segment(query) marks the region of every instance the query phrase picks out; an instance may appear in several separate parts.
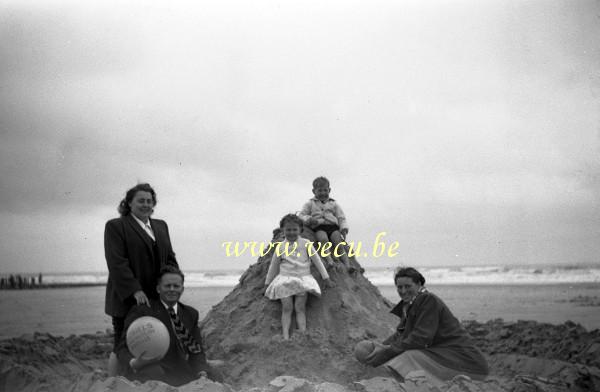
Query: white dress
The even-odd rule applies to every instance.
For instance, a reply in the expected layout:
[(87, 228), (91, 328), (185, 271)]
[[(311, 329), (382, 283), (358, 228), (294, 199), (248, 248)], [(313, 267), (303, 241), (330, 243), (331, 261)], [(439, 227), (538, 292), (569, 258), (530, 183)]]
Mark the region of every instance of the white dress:
[[(310, 293), (320, 297), (321, 291), (316, 280), (310, 272), (311, 260), (315, 265), (324, 279), (329, 278), (328, 274), (319, 257), (309, 241), (299, 236), (295, 244), (284, 241), (283, 245), (287, 244), (295, 250), (289, 254), (282, 250), (279, 255), (275, 249), (266, 279), (268, 286), (264, 296), (272, 300), (275, 300), (295, 295), (303, 295)], [(286, 249), (282, 245), (281, 249)]]

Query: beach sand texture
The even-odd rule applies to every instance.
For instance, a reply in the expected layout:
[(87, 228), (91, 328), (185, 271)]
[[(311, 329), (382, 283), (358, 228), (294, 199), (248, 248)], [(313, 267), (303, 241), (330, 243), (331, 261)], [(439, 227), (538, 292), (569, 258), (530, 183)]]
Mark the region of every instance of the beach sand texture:
[[(136, 383), (120, 378), (107, 378), (105, 369), (106, 359), (111, 347), (111, 336), (104, 333), (65, 337), (46, 334), (36, 334), (0, 341), (0, 391), (58, 392), (63, 391), (79, 392), (90, 391), (236, 391), (270, 392), (283, 390), (288, 391), (381, 391), (453, 391), (600, 391), (600, 330), (587, 331), (582, 327), (572, 323), (556, 325), (533, 322), (505, 322), (498, 319), (486, 323), (468, 322), (464, 325), (481, 346), (490, 364), (492, 374), (486, 382), (476, 382), (459, 378), (436, 390), (418, 377), (400, 386), (387, 376), (367, 378), (359, 385), (360, 377), (354, 377), (336, 385), (328, 382), (326, 378), (317, 381), (308, 370), (302, 369), (296, 374), (282, 373), (306, 380), (299, 381), (292, 378), (275, 381), (280, 386), (258, 385), (249, 385), (238, 388), (218, 385), (201, 380), (178, 388), (169, 387), (159, 382)], [(268, 362), (265, 358), (255, 357), (257, 363)], [(312, 344), (313, 340), (309, 334), (304, 344)], [(297, 343), (292, 341), (288, 347), (298, 347)]]

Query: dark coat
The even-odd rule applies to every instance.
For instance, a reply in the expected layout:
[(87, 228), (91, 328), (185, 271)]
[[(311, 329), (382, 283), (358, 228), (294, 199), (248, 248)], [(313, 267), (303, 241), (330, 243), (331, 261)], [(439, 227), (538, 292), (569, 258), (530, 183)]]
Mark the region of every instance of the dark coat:
[(408, 306), (406, 319), (403, 318), (402, 309), (406, 302), (401, 301), (390, 311), (402, 319), (395, 333), (382, 343), (391, 346), (398, 354), (408, 350), (421, 350), (429, 357), (442, 365), (455, 370), (475, 374), (486, 375), (490, 372), (484, 356), (475, 345), (467, 332), (441, 299), (435, 295), (426, 291), (418, 294), (412, 304)]
[[(125, 332), (134, 320), (143, 316), (149, 316), (157, 318), (167, 327), (170, 337), (170, 343), (168, 351), (158, 363), (164, 374), (153, 379), (165, 382), (170, 385), (179, 386), (198, 378), (199, 371), (203, 370), (210, 374), (210, 370), (207, 364), (204, 349), (198, 354), (189, 354), (180, 347), (168, 311), (159, 300), (150, 300), (151, 306), (137, 305), (130, 310), (125, 320)], [(199, 315), (197, 310), (190, 306), (178, 303), (177, 313), (180, 320), (197, 342), (202, 345), (200, 330), (198, 326)], [(127, 369), (126, 376), (131, 379), (137, 379), (144, 381), (149, 378), (142, 374), (134, 373), (129, 366), (129, 362), (133, 357), (126, 344), (126, 333), (123, 333), (117, 349), (117, 357), (122, 368)]]
[(114, 317), (125, 317), (129, 309), (136, 303), (133, 295), (136, 291), (143, 290), (147, 297), (157, 299), (158, 295), (156, 289), (159, 271), (161, 267), (167, 264), (178, 266), (172, 247), (167, 224), (163, 220), (151, 219), (150, 223), (155, 236), (156, 242), (144, 231), (136, 220), (130, 214), (108, 221), (105, 226), (104, 239), (105, 256), (109, 272), (108, 280), (106, 288), (105, 313)]

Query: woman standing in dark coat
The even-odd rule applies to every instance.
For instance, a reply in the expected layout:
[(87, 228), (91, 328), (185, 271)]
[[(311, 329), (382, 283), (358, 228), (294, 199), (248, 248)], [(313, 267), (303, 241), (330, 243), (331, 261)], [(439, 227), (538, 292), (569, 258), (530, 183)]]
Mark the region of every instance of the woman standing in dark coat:
[(156, 219), (150, 219), (157, 201), (155, 192), (149, 184), (139, 184), (127, 191), (126, 196), (120, 203), (118, 210), (121, 216), (106, 223), (104, 235), (105, 256), (109, 272), (108, 280), (106, 288), (105, 313), (112, 317), (115, 346), (108, 365), (109, 375), (115, 375), (117, 371), (117, 361), (114, 351), (123, 333), (125, 317), (132, 306), (136, 304), (149, 304), (149, 298), (158, 298), (157, 287), (158, 278), (161, 267), (168, 264), (178, 266), (172, 247), (166, 222)]
[(365, 363), (374, 366), (383, 365), (395, 375), (403, 379), (410, 372), (418, 370), (424, 371), (433, 381), (440, 382), (448, 380), (459, 374), (463, 374), (475, 379), (484, 379), (489, 372), (487, 361), (460, 323), (440, 298), (424, 289), (425, 279), (416, 269), (410, 267), (397, 269), (393, 278), (402, 301), (390, 311), (401, 319), (395, 333), (380, 344), (375, 342), (375, 350), (366, 358)]

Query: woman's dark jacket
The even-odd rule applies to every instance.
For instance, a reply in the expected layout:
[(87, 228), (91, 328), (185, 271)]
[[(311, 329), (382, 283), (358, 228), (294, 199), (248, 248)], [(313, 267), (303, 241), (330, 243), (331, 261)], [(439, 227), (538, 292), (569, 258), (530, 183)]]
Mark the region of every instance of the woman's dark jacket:
[(382, 343), (390, 346), (399, 354), (408, 350), (422, 350), (427, 356), (444, 366), (459, 371), (476, 374), (487, 375), (489, 371), (486, 359), (476, 346), (467, 332), (441, 299), (431, 293), (425, 291), (418, 294), (411, 304), (407, 305), (406, 317), (403, 317), (403, 308), (406, 303), (402, 301), (390, 311), (402, 319), (395, 333)]
[(132, 294), (142, 289), (148, 298), (159, 298), (156, 289), (160, 268), (167, 264), (178, 266), (172, 247), (167, 224), (161, 220), (151, 218), (150, 222), (156, 241), (150, 237), (133, 217), (129, 214), (106, 222), (104, 237), (105, 256), (109, 272), (108, 280), (106, 288), (105, 313), (114, 317), (125, 317), (130, 308), (136, 303)]

